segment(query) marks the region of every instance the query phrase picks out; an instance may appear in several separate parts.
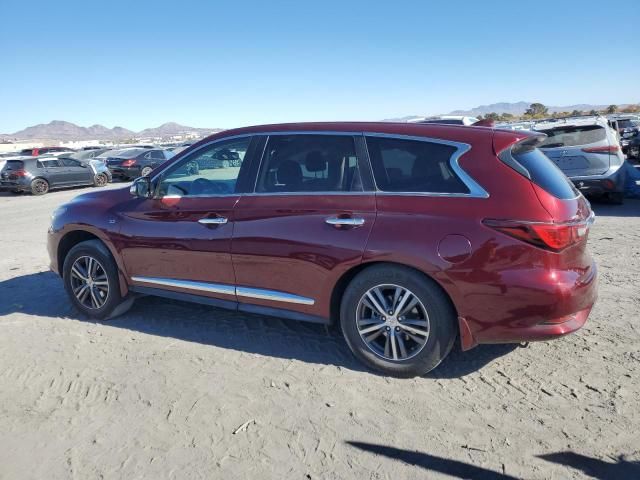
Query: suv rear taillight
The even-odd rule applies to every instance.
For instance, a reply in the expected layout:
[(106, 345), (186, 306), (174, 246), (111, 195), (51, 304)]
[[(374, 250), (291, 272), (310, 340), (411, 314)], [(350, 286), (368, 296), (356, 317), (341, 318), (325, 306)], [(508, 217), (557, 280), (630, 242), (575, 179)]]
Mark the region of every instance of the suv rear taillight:
[(539, 247), (556, 252), (559, 252), (581, 241), (588, 233), (590, 225), (594, 222), (595, 216), (592, 212), (589, 217), (584, 220), (560, 223), (542, 222), (532, 222), (512, 220), (501, 220), (487, 219), (483, 220), (484, 224), (498, 231), (518, 239)]
[(609, 146), (590, 147), (584, 148), (581, 150), (588, 153), (596, 153), (613, 154), (617, 153), (620, 149), (620, 147), (616, 145), (611, 145)]
[(121, 164), (121, 166), (125, 167), (129, 167), (135, 164), (136, 163), (136, 159), (126, 159), (128, 160), (124, 160)]

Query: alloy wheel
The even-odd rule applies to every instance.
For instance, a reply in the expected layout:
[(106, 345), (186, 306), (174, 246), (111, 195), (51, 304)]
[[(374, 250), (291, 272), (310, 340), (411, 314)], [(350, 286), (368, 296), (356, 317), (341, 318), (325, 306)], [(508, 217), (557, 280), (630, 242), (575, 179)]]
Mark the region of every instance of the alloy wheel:
[(105, 186), (107, 183), (107, 178), (105, 174), (97, 174), (95, 178), (95, 185), (99, 187)]
[(150, 174), (153, 169), (150, 167), (144, 167), (141, 172), (141, 175), (144, 176), (148, 176)]
[(92, 257), (88, 256), (81, 256), (72, 264), (70, 275), (71, 288), (74, 295), (80, 304), (89, 309), (100, 309), (106, 302), (109, 295), (109, 285), (105, 269), (99, 261)]
[(383, 284), (371, 288), (361, 297), (356, 310), (357, 329), (361, 338), (369, 349), (378, 356), (390, 361), (402, 361), (410, 359), (422, 351), (428, 341), (430, 330), (430, 323), (426, 309), (418, 297), (411, 291), (401, 286), (390, 284)]

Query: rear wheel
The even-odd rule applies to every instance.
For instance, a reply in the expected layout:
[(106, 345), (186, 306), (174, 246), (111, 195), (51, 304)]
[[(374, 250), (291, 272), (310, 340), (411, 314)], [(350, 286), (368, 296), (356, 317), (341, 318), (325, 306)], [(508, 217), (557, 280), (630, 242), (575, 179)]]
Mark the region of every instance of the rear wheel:
[(75, 307), (82, 313), (92, 318), (101, 320), (123, 313), (130, 307), (132, 300), (123, 298), (120, 294), (120, 289), (117, 266), (112, 256), (104, 244), (98, 240), (90, 240), (75, 245), (69, 252), (64, 262), (63, 271), (63, 278), (65, 289)]
[(391, 376), (411, 377), (425, 374), (437, 366), (451, 350), (456, 337), (456, 315), (445, 293), (434, 282), (418, 272), (405, 267), (381, 265), (367, 268), (355, 277), (347, 287), (341, 303), (341, 327), (347, 343), (356, 357), (368, 366)]
[(33, 195), (41, 195), (46, 194), (49, 190), (49, 183), (45, 180), (41, 178), (35, 178), (31, 183), (31, 191)]
[(102, 173), (101, 174), (97, 174), (94, 178), (94, 186), (98, 187), (102, 187), (106, 186), (108, 182), (108, 178), (106, 174)]
[(148, 167), (144, 167), (141, 172), (141, 176), (148, 176), (152, 171), (153, 170), (152, 167), (146, 166)]

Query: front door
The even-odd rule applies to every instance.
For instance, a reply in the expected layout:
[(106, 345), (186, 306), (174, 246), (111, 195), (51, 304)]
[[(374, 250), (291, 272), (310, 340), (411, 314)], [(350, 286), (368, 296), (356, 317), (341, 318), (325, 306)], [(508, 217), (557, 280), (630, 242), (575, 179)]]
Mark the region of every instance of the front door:
[(93, 183), (93, 169), (88, 164), (79, 162), (80, 161), (70, 158), (63, 157), (58, 159), (62, 163), (65, 174), (65, 183), (70, 185), (83, 184), (89, 184)]
[(363, 168), (363, 154), (358, 155), (361, 136), (325, 134), (280, 134), (269, 136), (260, 166), (254, 192), (241, 197), (235, 212), (235, 225), (232, 251), (240, 309), (258, 312), (283, 314), (282, 310), (294, 311), (295, 317), (309, 320), (322, 321), (329, 318), (331, 293), (336, 282), (345, 271), (361, 262), (368, 236), (375, 220), (375, 197), (366, 184), (367, 175)]
[[(187, 155), (151, 179), (155, 189), (155, 198), (133, 198), (125, 209), (121, 222), (121, 253), (126, 271), (134, 290), (145, 291), (153, 289), (150, 293), (175, 292), (230, 301), (235, 301), (235, 280), (231, 257), (231, 242), (234, 225), (234, 209), (239, 198), (239, 180), (242, 171), (248, 167), (248, 159), (250, 155), (251, 136), (227, 140), (220, 140), (204, 146)], [(221, 148), (236, 152), (241, 160), (237, 165), (218, 169), (211, 160)]]

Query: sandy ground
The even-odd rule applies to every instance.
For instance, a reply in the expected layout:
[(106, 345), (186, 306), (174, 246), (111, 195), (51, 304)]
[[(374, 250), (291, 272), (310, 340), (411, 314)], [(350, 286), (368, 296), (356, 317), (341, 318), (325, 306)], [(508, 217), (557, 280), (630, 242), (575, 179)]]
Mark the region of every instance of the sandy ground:
[(563, 339), (522, 348), (511, 346), (483, 346), (464, 354), (456, 353), (428, 377), (410, 380), (389, 379), (363, 370), (352, 357), (338, 334), (320, 326), (227, 312), (213, 308), (153, 298), (141, 299), (127, 315), (104, 324), (82, 319), (67, 302), (60, 279), (48, 271), (45, 237), (51, 211), (83, 190), (74, 189), (40, 197), (0, 195), (0, 479), (182, 478), (375, 479), (452, 478), (526, 479), (640, 478), (640, 344), (638, 280), (640, 269), (640, 201), (629, 201), (622, 207), (595, 205), (598, 219), (589, 239), (600, 269), (600, 298), (584, 330)]

